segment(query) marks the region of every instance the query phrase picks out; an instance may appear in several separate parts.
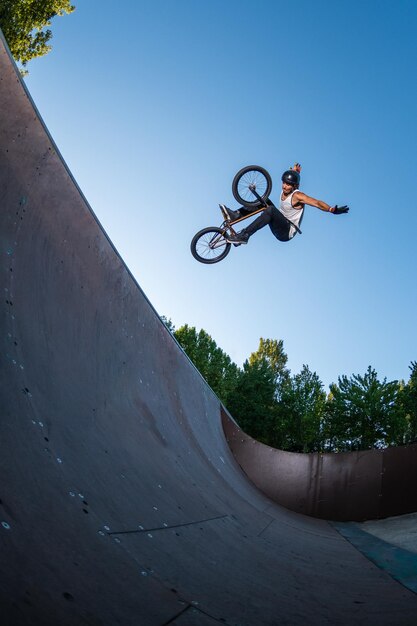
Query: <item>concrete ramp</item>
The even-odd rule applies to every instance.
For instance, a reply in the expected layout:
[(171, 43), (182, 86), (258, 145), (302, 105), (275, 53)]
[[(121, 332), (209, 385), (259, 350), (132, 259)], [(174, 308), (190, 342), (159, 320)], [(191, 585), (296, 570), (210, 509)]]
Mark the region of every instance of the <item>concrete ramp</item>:
[(65, 165), (29, 97), (1, 39), (0, 46), (0, 176), (1, 325), (0, 518), (0, 621), (1, 625), (178, 626), (309, 624), (416, 624), (417, 597), (367, 560), (326, 522), (291, 513), (268, 500), (250, 483), (232, 456), (224, 436), (219, 402), (168, 332), (107, 237)]

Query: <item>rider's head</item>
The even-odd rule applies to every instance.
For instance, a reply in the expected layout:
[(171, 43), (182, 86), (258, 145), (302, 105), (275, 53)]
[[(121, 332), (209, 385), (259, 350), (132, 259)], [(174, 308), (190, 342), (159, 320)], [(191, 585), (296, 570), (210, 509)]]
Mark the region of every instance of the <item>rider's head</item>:
[(295, 169), (291, 169), (287, 170), (283, 173), (281, 178), (282, 182), (292, 186), (294, 189), (298, 189), (298, 188), (300, 184), (300, 172)]

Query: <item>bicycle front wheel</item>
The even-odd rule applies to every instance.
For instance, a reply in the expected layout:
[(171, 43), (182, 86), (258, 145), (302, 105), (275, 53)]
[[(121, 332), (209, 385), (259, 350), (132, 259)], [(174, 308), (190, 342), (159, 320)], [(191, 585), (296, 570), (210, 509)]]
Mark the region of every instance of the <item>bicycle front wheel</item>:
[(217, 227), (208, 227), (196, 233), (191, 242), (191, 252), (194, 258), (200, 262), (207, 264), (211, 264), (216, 263), (224, 259), (230, 251), (231, 245), (224, 237), (224, 230)]
[(269, 196), (272, 189), (272, 180), (270, 175), (263, 167), (252, 165), (243, 168), (237, 173), (232, 182), (232, 191), (235, 198), (238, 202), (244, 206), (253, 208), (261, 205), (260, 201), (257, 199), (252, 190), (255, 190), (260, 197), (265, 201)]

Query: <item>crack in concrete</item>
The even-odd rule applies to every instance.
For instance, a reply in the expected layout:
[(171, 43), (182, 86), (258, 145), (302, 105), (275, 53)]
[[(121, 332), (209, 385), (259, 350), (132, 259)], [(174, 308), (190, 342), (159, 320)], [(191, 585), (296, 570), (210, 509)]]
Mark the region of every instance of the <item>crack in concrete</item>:
[(226, 624), (226, 620), (223, 618), (218, 619), (209, 613), (205, 611), (191, 603), (186, 606), (186, 607), (173, 617), (169, 620), (163, 623), (162, 626), (168, 626), (175, 623), (184, 613), (192, 609), (203, 615), (204, 615), (212, 620), (217, 623)]
[(257, 536), (260, 537), (271, 525), (275, 520), (273, 519), (271, 519), (266, 525), (258, 534)]
[(167, 530), (200, 524), (208, 522), (228, 518), (229, 514), (204, 519), (175, 525), (158, 527), (143, 529), (139, 529), (120, 531), (113, 531), (106, 533), (109, 535), (136, 534), (140, 534), (160, 531), (161, 530)]

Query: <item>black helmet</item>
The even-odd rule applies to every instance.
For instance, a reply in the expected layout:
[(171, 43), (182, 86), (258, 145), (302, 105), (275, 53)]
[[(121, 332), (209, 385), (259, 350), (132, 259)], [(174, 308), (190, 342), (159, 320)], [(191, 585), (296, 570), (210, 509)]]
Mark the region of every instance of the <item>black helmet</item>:
[(292, 169), (288, 170), (287, 170), (283, 173), (281, 178), (282, 182), (285, 182), (295, 187), (298, 187), (300, 183), (300, 175), (298, 171)]

